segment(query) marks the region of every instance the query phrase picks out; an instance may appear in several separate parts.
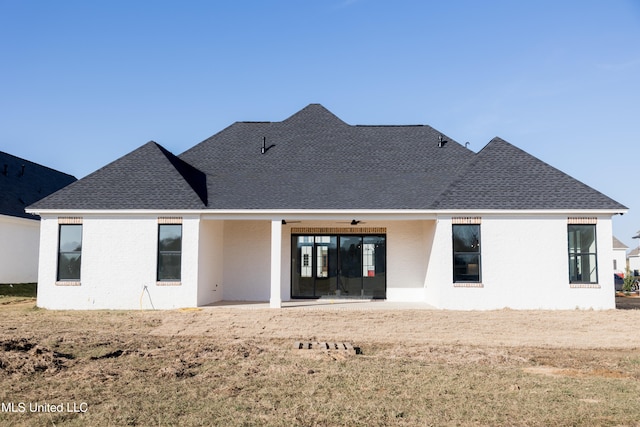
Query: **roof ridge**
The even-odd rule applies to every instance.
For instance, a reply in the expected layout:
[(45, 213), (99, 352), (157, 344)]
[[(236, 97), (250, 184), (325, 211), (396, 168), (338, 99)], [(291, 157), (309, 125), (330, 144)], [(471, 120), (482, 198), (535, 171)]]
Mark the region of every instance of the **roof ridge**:
[(354, 127), (425, 127), (430, 125), (420, 124), (413, 124), (395, 125), (391, 124), (373, 125), (355, 124), (357, 125), (351, 125)]
[(178, 157), (156, 142), (152, 141), (165, 156), (177, 171), (189, 185), (204, 204), (206, 206), (208, 206), (208, 194), (206, 180), (206, 174)]
[(466, 167), (461, 168), (459, 173), (454, 177), (456, 178), (451, 179), (449, 183), (441, 193), (435, 198), (433, 205), (436, 209), (440, 204), (442, 200), (450, 191), (452, 189), (461, 182), (465, 173), (474, 165), (479, 161), (478, 152), (474, 156), (465, 166)]
[(281, 122), (279, 123), (289, 123), (299, 121), (308, 122), (317, 120), (321, 120), (324, 122), (330, 121), (335, 125), (339, 124), (347, 126), (350, 126), (336, 115), (319, 103), (311, 103)]

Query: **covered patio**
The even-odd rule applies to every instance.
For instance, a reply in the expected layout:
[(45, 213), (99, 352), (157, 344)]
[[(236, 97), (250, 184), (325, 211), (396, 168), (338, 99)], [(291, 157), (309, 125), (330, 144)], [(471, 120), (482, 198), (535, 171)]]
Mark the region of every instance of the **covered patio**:
[(362, 212), (340, 213), (283, 213), (279, 219), (265, 218), (267, 213), (241, 216), (204, 214), (200, 221), (199, 252), (198, 307), (225, 301), (268, 301), (271, 308), (289, 307), (285, 302), (320, 299), (320, 304), (327, 300), (350, 300), (425, 301), (425, 288), (427, 269), (435, 237), (436, 219), (431, 213), (411, 213), (399, 214)]

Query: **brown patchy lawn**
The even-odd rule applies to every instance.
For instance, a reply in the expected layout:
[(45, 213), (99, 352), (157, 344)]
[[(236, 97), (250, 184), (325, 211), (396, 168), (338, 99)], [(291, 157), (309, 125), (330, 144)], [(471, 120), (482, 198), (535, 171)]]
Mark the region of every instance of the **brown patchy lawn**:
[[(521, 426), (640, 425), (640, 334), (635, 329), (640, 323), (640, 310), (584, 311), (516, 311), (460, 312), (433, 310), (337, 310), (208, 308), (194, 311), (46, 311), (24, 302), (0, 305), (0, 400), (4, 405), (0, 425), (180, 425), (369, 426), (516, 425)], [(293, 350), (294, 341), (351, 342), (362, 354), (350, 355), (340, 351)], [(36, 404), (63, 405), (64, 412), (30, 412)]]

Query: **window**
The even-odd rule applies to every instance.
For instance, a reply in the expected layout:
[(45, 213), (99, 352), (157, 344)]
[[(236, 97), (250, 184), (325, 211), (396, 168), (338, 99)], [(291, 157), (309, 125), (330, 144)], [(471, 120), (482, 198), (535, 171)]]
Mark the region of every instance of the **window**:
[(82, 224), (59, 224), (59, 231), (58, 259), (57, 274), (57, 281), (80, 281), (82, 242)]
[(182, 224), (159, 224), (158, 241), (158, 254), (157, 277), (157, 281), (181, 281), (181, 256)]
[(582, 224), (578, 225), (568, 224), (568, 231), (569, 272), (570, 278), (570, 283), (598, 283), (597, 270), (596, 230), (596, 226), (592, 224)]
[(480, 224), (453, 224), (453, 282), (475, 282), (479, 283), (481, 278), (480, 271), (481, 262), (480, 239)]

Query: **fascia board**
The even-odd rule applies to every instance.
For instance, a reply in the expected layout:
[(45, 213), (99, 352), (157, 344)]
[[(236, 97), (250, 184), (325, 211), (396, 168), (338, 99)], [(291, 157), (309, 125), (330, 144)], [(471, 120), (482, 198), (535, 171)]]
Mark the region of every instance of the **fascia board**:
[(583, 215), (610, 216), (627, 213), (629, 209), (621, 210), (482, 210), (437, 210), (387, 209), (373, 210), (369, 209), (321, 210), (296, 209), (268, 210), (255, 209), (219, 210), (149, 210), (145, 209), (137, 210), (40, 210), (26, 209), (27, 213), (43, 216), (148, 216), (178, 215), (183, 216), (198, 216), (204, 219), (263, 219), (267, 220), (288, 219), (292, 220), (297, 219), (318, 220), (329, 219), (378, 219), (435, 219), (439, 217), (454, 216), (481, 216), (485, 215), (498, 216), (506, 215), (513, 216), (536, 215), (566, 215), (570, 216)]

